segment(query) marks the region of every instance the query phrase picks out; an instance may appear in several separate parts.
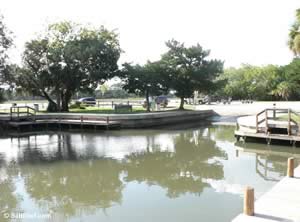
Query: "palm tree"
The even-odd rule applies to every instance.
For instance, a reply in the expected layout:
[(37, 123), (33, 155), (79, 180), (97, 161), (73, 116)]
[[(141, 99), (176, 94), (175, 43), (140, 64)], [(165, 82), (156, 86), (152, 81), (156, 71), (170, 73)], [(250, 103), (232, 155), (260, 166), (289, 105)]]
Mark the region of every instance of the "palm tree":
[(293, 90), (293, 86), (288, 82), (286, 81), (284, 81), (279, 84), (278, 85), (271, 93), (272, 95), (280, 97), (287, 101), (290, 96), (291, 95)]
[(300, 9), (297, 9), (296, 12), (296, 20), (293, 25), (292, 25), (290, 29), (289, 36), (288, 45), (290, 49), (297, 57), (300, 56)]

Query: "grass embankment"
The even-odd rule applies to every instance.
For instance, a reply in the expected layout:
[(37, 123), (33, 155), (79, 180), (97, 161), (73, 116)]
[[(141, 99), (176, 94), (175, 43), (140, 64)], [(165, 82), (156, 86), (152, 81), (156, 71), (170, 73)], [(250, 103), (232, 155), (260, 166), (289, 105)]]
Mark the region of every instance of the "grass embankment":
[[(292, 120), (297, 122), (298, 124), (300, 121), (300, 116), (293, 113), (292, 112), (291, 117)], [(288, 121), (288, 114), (284, 114), (284, 115), (278, 117), (275, 119), (282, 121)]]
[(105, 108), (91, 107), (87, 107), (84, 109), (78, 108), (74, 108), (69, 110), (69, 113), (76, 113), (93, 114), (116, 114), (114, 113), (122, 114), (126, 114), (143, 113), (147, 112), (144, 108), (140, 107), (133, 107), (132, 112), (130, 111), (123, 111), (115, 112), (115, 110), (111, 108)]
[[(127, 110), (122, 110), (118, 112), (117, 112), (113, 109), (111, 105), (108, 105), (102, 106), (102, 103), (100, 107), (98, 107), (98, 105), (91, 107), (93, 106), (88, 106), (80, 107), (82, 108), (76, 107), (77, 108), (71, 106), (69, 110), (69, 113), (73, 113), (92, 114), (130, 114), (143, 113), (147, 113), (146, 109), (145, 109), (141, 106), (133, 106), (132, 112), (131, 112)], [(156, 112), (173, 111), (177, 111), (178, 109), (179, 104), (175, 103), (171, 103), (167, 108), (161, 108), (160, 111), (153, 111)], [(0, 112), (1, 113), (5, 114), (9, 114), (10, 113), (10, 109), (6, 106), (5, 107), (1, 107)], [(44, 109), (46, 109), (46, 105), (44, 104), (45, 105), (40, 105), (40, 110), (38, 113), (42, 114), (49, 113)], [(195, 110), (195, 106), (193, 105), (185, 104), (185, 110)], [(37, 101), (18, 101), (17, 105), (18, 104), (25, 104), (25, 102), (30, 102), (31, 105)], [(27, 108), (21, 108), (18, 110), (22, 112), (27, 110), (25, 109)]]

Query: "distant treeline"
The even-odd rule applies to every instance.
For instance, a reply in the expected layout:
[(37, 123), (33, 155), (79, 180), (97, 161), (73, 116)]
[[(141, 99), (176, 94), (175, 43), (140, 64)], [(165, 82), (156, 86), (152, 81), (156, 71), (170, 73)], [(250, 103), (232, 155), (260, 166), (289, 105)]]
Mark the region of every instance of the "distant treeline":
[(300, 100), (300, 58), (295, 58), (291, 63), (285, 66), (280, 66), (270, 65), (259, 67), (260, 66), (244, 65), (239, 68), (233, 68), (225, 69), (223, 74), (219, 78), (224, 81), (224, 85), (215, 93), (218, 95), (222, 95), (236, 99), (270, 100)]

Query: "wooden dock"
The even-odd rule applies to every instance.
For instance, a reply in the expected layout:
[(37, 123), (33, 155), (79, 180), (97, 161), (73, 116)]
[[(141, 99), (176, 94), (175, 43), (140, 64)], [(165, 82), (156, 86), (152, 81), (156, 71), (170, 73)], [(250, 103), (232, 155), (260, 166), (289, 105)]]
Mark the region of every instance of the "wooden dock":
[(300, 142), (300, 124), (299, 120), (300, 118), (299, 114), (290, 109), (278, 109), (275, 108), (271, 109), (266, 109), (260, 112), (256, 116), (251, 116), (241, 117), (237, 119), (237, 129), (235, 132), (235, 136), (239, 141), (241, 137), (245, 142), (248, 138), (255, 139), (264, 139), (269, 144), (273, 141), (287, 141), (294, 145), (298, 142)]
[[(292, 171), (294, 163), (293, 159), (289, 159), (288, 176), (283, 179), (274, 186), (269, 192), (265, 193), (262, 197), (255, 201), (253, 205), (250, 203), (250, 208), (247, 206), (251, 201), (251, 197), (244, 197), (244, 213), (237, 216), (232, 222), (300, 222), (300, 165), (293, 171)], [(253, 213), (252, 211), (253, 206)]]
[(10, 108), (10, 114), (8, 118), (2, 118), (1, 121), (2, 125), (7, 129), (17, 129), (19, 133), (19, 131), (25, 130), (44, 129), (55, 128), (59, 129), (66, 128), (70, 129), (74, 128), (78, 128), (82, 129), (84, 128), (101, 129), (116, 129), (121, 127), (121, 122), (112, 120), (108, 116), (86, 115), (65, 115), (67, 114), (50, 115), (44, 118), (40, 116), (36, 115), (36, 111), (32, 108), (27, 106), (16, 106)]
[(288, 141), (292, 144), (296, 144), (295, 143), (300, 141), (300, 136), (288, 135), (282, 134), (258, 133), (249, 132), (245, 131), (237, 130), (235, 131), (235, 135), (238, 139), (239, 141), (239, 137), (244, 139), (245, 142), (247, 139), (248, 138), (265, 139), (267, 143), (271, 143), (273, 141), (271, 140), (278, 141)]
[(14, 128), (18, 128), (20, 129), (26, 127), (34, 128), (37, 127), (43, 127), (47, 128), (52, 126), (53, 127), (61, 128), (62, 127), (66, 127), (70, 128), (75, 127), (82, 127), (80, 128), (89, 127), (94, 127), (95, 129), (100, 128), (105, 129), (109, 129), (120, 128), (120, 123), (116, 121), (112, 121), (108, 122), (102, 120), (86, 121), (67, 119), (61, 120), (49, 119), (47, 120), (26, 121), (14, 122), (16, 121), (10, 121), (7, 123), (10, 127)]

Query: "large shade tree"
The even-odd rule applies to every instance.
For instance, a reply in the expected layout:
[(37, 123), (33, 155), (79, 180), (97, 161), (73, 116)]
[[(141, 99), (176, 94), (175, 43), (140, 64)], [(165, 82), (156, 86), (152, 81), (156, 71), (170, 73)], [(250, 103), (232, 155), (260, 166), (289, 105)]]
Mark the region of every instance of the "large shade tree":
[(94, 29), (69, 22), (60, 22), (49, 26), (46, 32), (36, 39), (26, 43), (23, 58), (24, 67), (17, 72), (15, 79), (18, 85), (36, 95), (46, 98), (49, 102), (48, 111), (68, 111), (68, 105), (73, 95), (78, 91), (90, 89), (95, 89), (98, 85), (103, 83), (108, 79), (115, 75), (118, 70), (117, 64), (121, 51), (117, 34), (102, 27)]
[(189, 47), (185, 47), (185, 45), (175, 40), (171, 40), (166, 43), (169, 50), (162, 57), (162, 63), (164, 64), (165, 70), (171, 80), (170, 84), (172, 89), (176, 91), (175, 95), (179, 97), (181, 100), (179, 109), (184, 109), (184, 98), (189, 98), (193, 96), (194, 91), (204, 92), (208, 92), (214, 86), (214, 82), (216, 78), (219, 74), (223, 72), (223, 62), (218, 60), (214, 60), (208, 59), (210, 52), (209, 50), (205, 50), (198, 44), (194, 46)]
[(289, 32), (289, 36), (288, 45), (290, 49), (295, 55), (296, 56), (300, 56), (300, 9), (297, 9), (296, 12), (296, 19), (294, 23), (292, 25)]
[(165, 71), (160, 61), (156, 62), (149, 62), (143, 66), (139, 65), (132, 65), (128, 63), (123, 64), (123, 68), (120, 77), (121, 75), (124, 85), (122, 87), (130, 93), (134, 93), (139, 95), (143, 94), (145, 96), (147, 105), (147, 111), (150, 111), (150, 107), (149, 100), (150, 95), (157, 95), (168, 92), (169, 87), (169, 83), (168, 76)]
[[(11, 33), (7, 28), (3, 21), (3, 16), (0, 15), (0, 83), (3, 84), (7, 79), (8, 74), (9, 72), (8, 57), (7, 50), (11, 47), (13, 43), (11, 35)], [(4, 100), (3, 92), (0, 88), (0, 102)]]
[(3, 80), (4, 75), (7, 69), (7, 58), (8, 60), (7, 50), (12, 46), (12, 42), (11, 33), (7, 28), (3, 21), (3, 16), (0, 15), (0, 68), (1, 80)]

